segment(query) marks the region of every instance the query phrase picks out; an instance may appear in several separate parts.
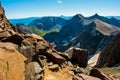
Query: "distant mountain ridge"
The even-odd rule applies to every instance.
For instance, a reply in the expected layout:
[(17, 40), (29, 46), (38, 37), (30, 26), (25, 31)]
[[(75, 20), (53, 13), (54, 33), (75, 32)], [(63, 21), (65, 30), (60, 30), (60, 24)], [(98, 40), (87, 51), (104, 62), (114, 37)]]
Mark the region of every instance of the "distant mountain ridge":
[(31, 22), (36, 19), (40, 19), (40, 17), (31, 17), (27, 18), (22, 18), (18, 19), (20, 18), (16, 19), (9, 19), (10, 22), (14, 25), (21, 23), (25, 24), (26, 25), (27, 25)]
[[(97, 14), (94, 15), (88, 18), (85, 17), (80, 14), (76, 14), (78, 15), (73, 16), (71, 19), (66, 22), (66, 23), (59, 32), (51, 33), (45, 35), (44, 37), (47, 41), (52, 42), (53, 42), (57, 45), (56, 49), (60, 51), (64, 51), (70, 48), (71, 47), (77, 46), (81, 48), (87, 49), (91, 55), (102, 50), (106, 44), (107, 44), (113, 39), (114, 35), (118, 34), (120, 32), (120, 28), (119, 28), (120, 26), (116, 26), (116, 25), (120, 25), (119, 24), (119, 20), (115, 19), (109, 19), (105, 17), (101, 16), (100, 16)], [(118, 22), (118, 23), (111, 23), (114, 21), (117, 20)], [(63, 47), (65, 48), (62, 48)]]
[[(22, 23), (26, 25), (27, 25), (31, 22), (36, 19), (40, 19), (42, 17), (30, 17), (26, 18), (20, 18), (16, 19), (12, 18), (14, 19), (9, 19), (10, 22), (15, 25), (18, 23)], [(66, 16), (63, 15), (59, 16), (55, 16), (53, 17), (58, 17), (62, 18), (66, 20), (69, 20), (73, 17), (71, 16)], [(120, 16), (103, 16), (109, 19), (114, 18), (120, 20)], [(51, 17), (53, 16), (48, 16)], [(43, 17), (44, 17), (44, 16), (43, 15)]]

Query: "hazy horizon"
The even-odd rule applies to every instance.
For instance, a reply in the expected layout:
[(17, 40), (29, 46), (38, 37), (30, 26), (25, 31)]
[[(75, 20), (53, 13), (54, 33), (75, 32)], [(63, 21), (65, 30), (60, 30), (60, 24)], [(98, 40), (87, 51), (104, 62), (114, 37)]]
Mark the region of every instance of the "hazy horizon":
[(119, 6), (120, 0), (1, 0), (3, 6), (6, 12), (6, 14), (7, 18), (12, 19), (22, 18), (35, 17), (52, 16), (62, 16), (60, 15), (68, 16), (72, 16), (76, 14), (82, 14), (84, 16), (90, 16), (95, 14), (96, 13), (97, 13), (102, 16), (120, 16), (120, 8)]

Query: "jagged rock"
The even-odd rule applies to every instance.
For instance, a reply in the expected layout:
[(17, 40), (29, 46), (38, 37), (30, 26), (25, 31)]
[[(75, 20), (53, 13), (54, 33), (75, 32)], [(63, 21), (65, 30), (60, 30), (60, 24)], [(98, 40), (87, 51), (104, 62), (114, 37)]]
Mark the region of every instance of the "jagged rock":
[(33, 38), (27, 38), (23, 40), (21, 44), (21, 46), (28, 46), (35, 45), (37, 42), (37, 40)]
[(79, 65), (79, 66), (84, 68), (87, 67), (88, 59), (88, 51), (87, 51), (83, 49), (78, 48), (74, 48), (73, 51), (72, 56), (71, 60), (72, 58), (72, 62), (74, 62)]
[(74, 76), (74, 72), (72, 71), (68, 71), (68, 73)]
[(63, 64), (64, 63), (66, 59), (61, 56), (55, 51), (55, 53), (53, 50), (49, 50), (44, 54), (53, 62), (59, 64)]
[(74, 76), (72, 80), (83, 80), (81, 77), (75, 76)]
[(58, 64), (54, 64), (54, 65), (49, 66), (49, 68), (52, 72), (53, 71), (57, 72), (59, 69), (59, 68)]
[(58, 54), (67, 60), (70, 60), (70, 58), (69, 54), (65, 53), (58, 52), (60, 53)]
[(52, 66), (53, 64), (54, 63), (50, 62), (49, 61), (48, 66)]
[(7, 29), (7, 30), (11, 35), (15, 35), (17, 33), (15, 31), (11, 29)]
[(24, 38), (21, 36), (17, 34), (16, 34), (14, 35), (13, 35), (2, 40), (4, 42), (11, 42), (18, 45), (21, 45), (21, 43)]
[(73, 79), (74, 80), (101, 80), (101, 79), (94, 77), (83, 74), (78, 74), (78, 76), (74, 76)]
[(11, 36), (11, 34), (7, 31), (1, 31), (0, 34), (0, 39), (1, 39)]
[(91, 70), (89, 75), (92, 76), (100, 78), (102, 80), (111, 80), (109, 77), (97, 69), (96, 70), (95, 68)]
[(35, 55), (36, 51), (35, 52), (35, 47), (33, 46), (21, 46), (23, 47), (19, 47), (18, 50), (20, 53), (24, 55), (27, 59), (26, 63), (33, 61), (32, 60), (33, 55)]
[(9, 42), (0, 42), (0, 48), (2, 48), (11, 50), (15, 50), (19, 47), (17, 45)]
[(105, 67), (106, 66), (111, 67), (117, 64), (120, 64), (120, 32), (117, 36), (116, 34), (116, 37), (112, 40), (110, 44), (107, 45), (104, 49), (104, 51), (103, 49), (98, 59), (97, 63), (97, 67)]
[(31, 62), (26, 65), (25, 76), (25, 80), (42, 80), (43, 76), (43, 71), (44, 71), (41, 67), (37, 62)]
[(25, 66), (24, 61), (27, 59), (22, 55), (16, 50), (12, 48), (9, 49), (8, 45), (6, 48), (0, 48), (0, 80), (24, 80), (25, 77), (24, 76)]
[(25, 34), (25, 36), (23, 37), (29, 38), (33, 38), (38, 40), (39, 41), (43, 41), (45, 40), (41, 37), (35, 34)]
[(47, 48), (48, 50), (50, 46), (49, 45), (46, 41), (41, 41), (37, 42), (36, 46), (36, 50), (39, 51), (45, 50), (46, 52)]

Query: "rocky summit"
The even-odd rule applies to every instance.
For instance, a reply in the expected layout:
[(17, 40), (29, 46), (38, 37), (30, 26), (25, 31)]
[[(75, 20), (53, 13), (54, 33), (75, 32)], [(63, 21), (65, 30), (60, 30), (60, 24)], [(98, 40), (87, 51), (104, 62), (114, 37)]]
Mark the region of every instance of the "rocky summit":
[[(70, 48), (65, 52), (59, 52), (53, 48), (53, 46), (41, 37), (35, 34), (27, 34), (23, 32), (19, 29), (11, 24), (7, 19), (5, 15), (5, 12), (1, 4), (0, 6), (0, 80), (119, 80), (120, 78), (120, 70), (118, 66), (120, 62), (119, 56), (120, 51), (120, 47), (119, 43), (120, 43), (119, 37), (120, 39), (119, 33), (113, 40), (110, 44), (105, 47), (98, 58), (98, 60), (96, 66), (99, 66), (103, 68), (99, 69), (94, 67), (89, 64), (88, 63), (89, 59), (88, 58), (89, 52), (90, 50), (82, 49), (77, 47)], [(108, 66), (112, 67), (113, 66), (117, 66), (118, 69), (115, 68), (116, 72), (114, 72), (114, 75), (112, 74), (109, 75), (109, 72), (107, 73), (104, 72), (104, 66)], [(74, 23), (72, 20), (76, 19), (77, 17), (77, 21), (82, 24), (85, 20), (83, 16), (78, 14), (73, 18), (72, 18), (70, 26), (73, 22)], [(99, 30), (102, 33), (103, 30), (100, 28), (99, 24), (97, 25), (99, 26), (92, 32), (97, 34), (92, 37), (98, 37), (96, 35), (101, 35), (95, 30)], [(95, 20), (95, 22), (88, 24), (92, 26), (95, 23), (102, 23), (101, 21), (97, 20)], [(107, 32), (103, 33), (106, 34), (112, 33), (111, 31), (105, 30), (109, 32)], [(70, 32), (74, 34), (74, 30)], [(90, 45), (96, 45), (94, 43)], [(93, 42), (92, 38), (90, 41)], [(94, 48), (93, 46), (93, 49), (90, 49), (93, 50)], [(85, 21), (88, 22), (90, 21)], [(108, 24), (103, 24), (106, 25)], [(88, 37), (90, 36), (85, 36)]]

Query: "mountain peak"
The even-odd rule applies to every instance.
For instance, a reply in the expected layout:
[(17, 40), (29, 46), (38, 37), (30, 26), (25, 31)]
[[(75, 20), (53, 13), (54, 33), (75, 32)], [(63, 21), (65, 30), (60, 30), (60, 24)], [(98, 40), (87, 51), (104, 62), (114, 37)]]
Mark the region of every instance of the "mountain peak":
[(81, 14), (77, 14), (73, 17), (77, 17), (82, 19), (86, 18)]
[(83, 20), (85, 17), (84, 16), (80, 14), (76, 14), (76, 15), (72, 17), (72, 21), (76, 21)]

